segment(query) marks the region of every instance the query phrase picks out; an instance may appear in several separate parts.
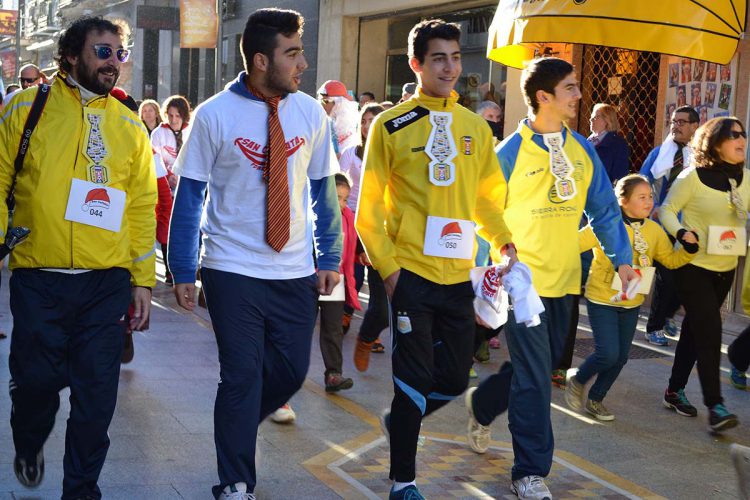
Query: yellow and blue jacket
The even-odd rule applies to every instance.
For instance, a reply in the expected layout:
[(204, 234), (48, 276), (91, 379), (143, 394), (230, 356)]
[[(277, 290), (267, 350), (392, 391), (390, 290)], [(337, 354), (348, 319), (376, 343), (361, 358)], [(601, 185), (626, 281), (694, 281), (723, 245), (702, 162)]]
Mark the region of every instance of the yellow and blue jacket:
[[(401, 268), (405, 268), (435, 283), (453, 284), (469, 280), (469, 271), (474, 265), (474, 260), (427, 256), (423, 254), (427, 216), (433, 216), (474, 221), (479, 235), (490, 243), (495, 251), (511, 241), (511, 235), (503, 219), (506, 191), (506, 184), (492, 149), (492, 130), (482, 118), (457, 103), (458, 95), (454, 91), (449, 98), (428, 97), (419, 87), (416, 94), (409, 100), (379, 115), (371, 126), (364, 156), (360, 195), (356, 217), (356, 228), (373, 265), (384, 278)], [(429, 117), (431, 112), (449, 112), (453, 115), (450, 130), (458, 154), (451, 160), (455, 165), (455, 181), (446, 187), (430, 183), (430, 159), (425, 150), (433, 127)]]
[[(152, 287), (155, 283), (155, 208), (157, 192), (152, 152), (147, 133), (137, 116), (113, 96), (98, 96), (83, 104), (78, 88), (66, 83), (65, 74), (58, 74), (51, 86), (49, 98), (37, 126), (33, 132), (23, 167), (16, 179), (14, 225), (31, 228), (29, 239), (11, 252), (10, 268), (105, 269), (118, 267), (130, 270), (132, 285)], [(115, 232), (66, 220), (65, 214), (73, 178), (94, 182), (126, 192), (126, 203), (120, 232)], [(0, 200), (7, 198), (15, 173), (14, 164), (24, 125), (37, 91), (35, 87), (20, 92), (11, 100), (0, 119)], [(3, 235), (8, 224), (8, 210), (0, 210), (0, 231)], [(98, 128), (92, 125), (89, 115), (99, 115)], [(95, 150), (98, 161), (97, 166), (89, 155)]]
[(612, 262), (615, 267), (632, 263), (632, 250), (621, 216), (621, 212), (605, 169), (592, 145), (582, 136), (566, 127), (563, 128), (563, 149), (573, 165), (577, 194), (573, 199), (563, 200), (556, 194), (555, 179), (550, 170), (549, 152), (541, 136), (529, 127), (528, 120), (523, 120), (515, 132), (505, 139), (495, 150), (508, 186), (504, 217), (513, 238), (519, 260), (528, 265), (532, 272), (532, 282), (539, 296), (553, 298), (571, 294), (580, 294), (581, 265), (578, 237), (579, 222), (585, 212), (602, 246), (602, 251)]

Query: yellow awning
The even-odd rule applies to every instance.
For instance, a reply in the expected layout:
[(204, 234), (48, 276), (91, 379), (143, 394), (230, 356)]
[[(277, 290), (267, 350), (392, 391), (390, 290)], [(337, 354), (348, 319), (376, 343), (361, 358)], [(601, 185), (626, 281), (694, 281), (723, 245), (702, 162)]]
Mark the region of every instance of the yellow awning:
[(729, 63), (745, 30), (747, 0), (500, 0), (490, 29), (487, 56), (491, 60), (513, 67), (522, 68), (524, 62), (535, 56), (535, 43), (563, 42), (598, 45), (664, 53), (723, 64)]

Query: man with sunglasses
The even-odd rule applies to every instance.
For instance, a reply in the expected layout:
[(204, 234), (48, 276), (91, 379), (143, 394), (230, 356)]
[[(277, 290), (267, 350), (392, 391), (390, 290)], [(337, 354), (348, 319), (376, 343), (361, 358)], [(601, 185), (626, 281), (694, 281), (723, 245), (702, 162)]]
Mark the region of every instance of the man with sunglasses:
[(13, 92), (8, 92), (3, 100), (3, 105), (6, 106), (10, 101), (10, 100), (19, 90), (28, 88), (44, 82), (44, 75), (36, 65), (32, 64), (28, 64), (21, 67), (19, 74), (19, 83), (21, 88)]
[[(124, 47), (127, 27), (96, 17), (83, 17), (73, 22), (59, 38), (57, 60), (59, 68), (52, 85), (20, 90), (0, 127), (0, 198), (5, 199), (15, 182), (15, 211), (12, 224), (31, 228), (31, 236), (11, 254), (10, 303), (14, 321), (9, 363), (10, 372), (11, 420), (15, 450), (14, 468), (17, 479), (26, 487), (37, 487), (44, 477), (44, 445), (54, 425), (61, 389), (69, 386), (71, 411), (67, 421), (62, 499), (102, 498), (97, 482), (109, 447), (108, 429), (116, 404), (123, 338), (121, 321), (132, 301), (135, 309), (129, 326), (139, 330), (148, 320), (152, 287), (155, 283), (154, 257), (156, 181), (150, 144), (145, 130), (137, 116), (110, 93), (130, 52)], [(22, 135), (28, 137), (28, 118), (32, 109), (38, 110), (36, 97), (47, 94), (45, 109), (32, 133), (20, 171), (14, 167)], [(7, 228), (7, 211), (0, 211), (0, 229)]]
[[(693, 135), (699, 126), (699, 116), (695, 109), (689, 106), (680, 106), (673, 112), (670, 123), (670, 134), (664, 142), (649, 153), (639, 173), (648, 178), (654, 189), (654, 202), (653, 219), (658, 220), (658, 210), (667, 195), (672, 184), (683, 169), (688, 167), (691, 151), (689, 144)], [(675, 337), (678, 333), (678, 326), (673, 317), (680, 305), (675, 288), (673, 272), (656, 262), (655, 284), (645, 336), (649, 343), (661, 346), (670, 345), (665, 334)], [(673, 397), (671, 404), (678, 404), (682, 408), (689, 404), (687, 400), (679, 401)]]

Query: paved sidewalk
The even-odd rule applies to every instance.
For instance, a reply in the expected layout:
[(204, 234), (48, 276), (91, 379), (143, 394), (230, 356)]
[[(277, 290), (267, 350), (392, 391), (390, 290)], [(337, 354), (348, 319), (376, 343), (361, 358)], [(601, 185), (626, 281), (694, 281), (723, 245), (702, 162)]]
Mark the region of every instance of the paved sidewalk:
[[(662, 350), (664, 357), (631, 359), (606, 402), (618, 419), (613, 424), (602, 424), (566, 410), (563, 392), (555, 389), (553, 394), (553, 424), (557, 443), (556, 463), (549, 483), (555, 498), (680, 498), (680, 499), (738, 498), (727, 447), (732, 441), (750, 446), (750, 392), (741, 393), (727, 384), (722, 386), (729, 407), (744, 424), (722, 436), (706, 433), (706, 411), (700, 404), (700, 392), (695, 374), (686, 392), (699, 409), (699, 418), (683, 418), (663, 408), (660, 400), (671, 366), (673, 346)], [(218, 374), (216, 347), (205, 310), (192, 315), (178, 310), (169, 289), (160, 284), (155, 291), (151, 330), (135, 337), (136, 353), (133, 363), (122, 367), (117, 411), (110, 429), (112, 444), (100, 481), (105, 499), (210, 499), (210, 487), (217, 480), (211, 421)], [(323, 388), (323, 367), (316, 337), (306, 386), (292, 400), (298, 419), (294, 425), (262, 424), (257, 496), (262, 499), (384, 498), (387, 482), (387, 451), (377, 428), (377, 415), (388, 406), (392, 395), (389, 354), (373, 354), (370, 372), (357, 374), (350, 360), (360, 319), (356, 317), (345, 343), (345, 374), (356, 381), (352, 390), (327, 396)], [(428, 498), (512, 498), (508, 488), (508, 468), (512, 461), (507, 419), (502, 415), (492, 426), (494, 443), (489, 452), (481, 457), (468, 452), (463, 438), (467, 419), (462, 397), (424, 422), (423, 434), (428, 439), (420, 450), (419, 482), (432, 493)], [(69, 409), (66, 390), (63, 396), (57, 424), (45, 448), (47, 477), (37, 491), (20, 487), (12, 471), (13, 452), (8, 417), (11, 410), (6, 391), (0, 392), (0, 499), (59, 499), (63, 456), (64, 425)], [(0, 292), (0, 329), (10, 334), (7, 285), (8, 272), (3, 273)], [(481, 377), (490, 375), (508, 355), (504, 349), (492, 351), (492, 363), (475, 366)], [(7, 357), (11, 339), (0, 340), (0, 386), (8, 387)], [(578, 353), (584, 352), (590, 342), (585, 314), (582, 315)], [(645, 355), (661, 356), (661, 353), (645, 349)], [(636, 343), (643, 344), (642, 334), (637, 334)]]

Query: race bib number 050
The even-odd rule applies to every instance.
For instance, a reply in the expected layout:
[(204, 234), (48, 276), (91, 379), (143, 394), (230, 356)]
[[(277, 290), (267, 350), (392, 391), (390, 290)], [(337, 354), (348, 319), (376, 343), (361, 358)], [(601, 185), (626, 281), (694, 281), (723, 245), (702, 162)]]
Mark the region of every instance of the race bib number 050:
[(78, 179), (73, 179), (66, 210), (65, 219), (71, 221), (88, 225), (114, 232), (120, 231), (126, 200), (126, 193), (121, 190)]
[(429, 256), (472, 260), (475, 238), (474, 222), (466, 220), (428, 216), (426, 226), (423, 253)]

